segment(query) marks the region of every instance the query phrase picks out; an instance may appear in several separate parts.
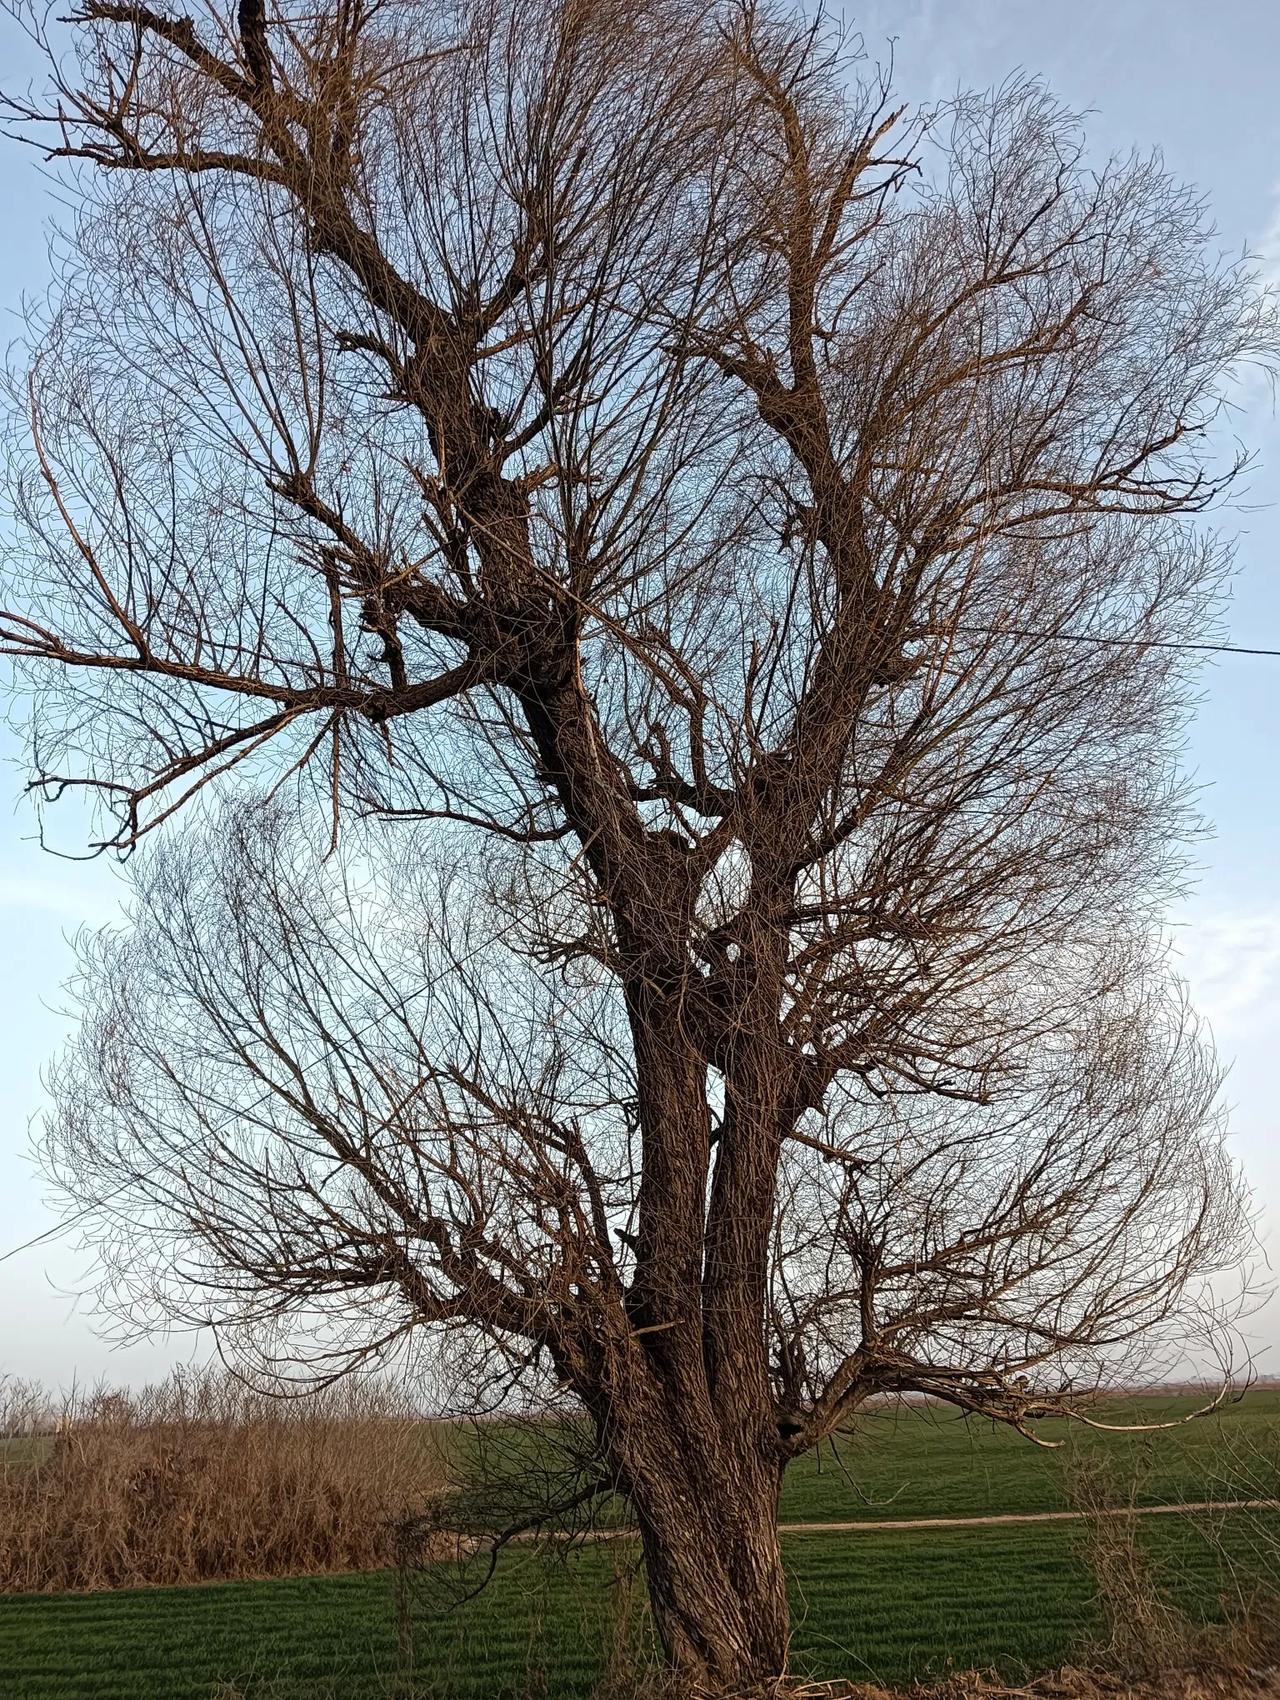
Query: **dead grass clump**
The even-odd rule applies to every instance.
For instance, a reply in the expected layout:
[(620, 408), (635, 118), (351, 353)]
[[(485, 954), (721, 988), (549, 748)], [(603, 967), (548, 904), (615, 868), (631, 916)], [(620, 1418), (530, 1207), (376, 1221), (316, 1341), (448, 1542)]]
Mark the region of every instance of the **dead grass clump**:
[[(1142, 1540), (1137, 1513), (1148, 1459), (1143, 1455), (1123, 1466), (1113, 1457), (1087, 1451), (1076, 1455), (1069, 1477), (1069, 1498), (1082, 1515), (1080, 1552), (1092, 1575), (1104, 1630), (1087, 1649), (1089, 1695), (1115, 1692), (1138, 1700), (1265, 1693), (1272, 1700), (1280, 1700), (1276, 1669), (1280, 1656), (1280, 1528), (1273, 1508), (1280, 1502), (1280, 1434), (1270, 1433), (1246, 1450), (1225, 1442), (1218, 1461), (1222, 1476), (1219, 1499), (1186, 1514), (1183, 1555), (1158, 1554)], [(1216, 1614), (1186, 1609), (1182, 1570), (1193, 1555), (1210, 1561), (1218, 1577)]]
[(389, 1562), (388, 1530), (393, 1521), (423, 1510), (443, 1487), (442, 1459), (431, 1428), (387, 1388), (364, 1383), (289, 1398), (250, 1390), (226, 1374), (179, 1375), (137, 1393), (101, 1390), (69, 1401), (39, 1452), (0, 1452), (0, 1592), (87, 1590), (359, 1569)]
[(1069, 1502), (1083, 1517), (1079, 1547), (1095, 1583), (1096, 1600), (1106, 1629), (1092, 1649), (1095, 1661), (1124, 1681), (1135, 1681), (1157, 1673), (1193, 1668), (1200, 1660), (1202, 1632), (1173, 1602), (1156, 1567), (1142, 1543), (1136, 1513), (1143, 1480), (1142, 1464), (1123, 1470), (1112, 1456), (1087, 1451), (1074, 1456), (1068, 1480)]

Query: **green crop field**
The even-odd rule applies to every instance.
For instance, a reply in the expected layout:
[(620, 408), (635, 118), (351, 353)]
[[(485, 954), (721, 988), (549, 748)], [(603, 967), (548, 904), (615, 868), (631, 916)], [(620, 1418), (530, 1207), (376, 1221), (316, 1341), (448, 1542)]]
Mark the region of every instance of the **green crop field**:
[[(1070, 1477), (1082, 1463), (1110, 1459), (1120, 1480), (1133, 1485), (1135, 1502), (1146, 1506), (1247, 1495), (1254, 1470), (1249, 1461), (1280, 1429), (1280, 1391), (1258, 1391), (1208, 1417), (1154, 1432), (1105, 1433), (1061, 1421), (1040, 1423), (1035, 1432), (1046, 1440), (1061, 1443), (1055, 1451), (1038, 1448), (1008, 1428), (964, 1418), (941, 1406), (896, 1406), (866, 1413), (852, 1438), (796, 1462), (784, 1484), (781, 1515), (784, 1521), (868, 1520), (1042, 1512), (1063, 1508), (1068, 1503)], [(1128, 1425), (1178, 1421), (1201, 1403), (1190, 1396), (1118, 1400), (1093, 1412), (1096, 1420)]]
[(15, 1467), (38, 1461), (47, 1454), (52, 1444), (51, 1436), (38, 1435), (17, 1437), (0, 1437), (0, 1468)]
[[(0, 1690), (8, 1700), (381, 1700), (410, 1689), (398, 1669), (393, 1577), (377, 1574), (85, 1596), (19, 1597), (0, 1602)], [(1091, 1584), (1068, 1526), (1054, 1525), (896, 1534), (795, 1536), (786, 1542), (796, 1626), (795, 1667), (818, 1677), (863, 1675), (896, 1682), (979, 1665), (1015, 1676), (1069, 1659), (1096, 1623)], [(589, 1694), (620, 1640), (615, 1606), (638, 1598), (630, 1546), (592, 1547), (563, 1562), (515, 1551), (479, 1598), (451, 1608), (443, 1586), (420, 1583), (413, 1603), (415, 1691), (442, 1700), (497, 1700), (503, 1696)], [(1190, 1608), (1211, 1615), (1222, 1579), (1217, 1555), (1164, 1522), (1143, 1531), (1152, 1550), (1178, 1559), (1180, 1591)]]
[[(5, 1700), (377, 1700), (410, 1693), (446, 1700), (587, 1696), (611, 1663), (644, 1645), (644, 1613), (633, 1544), (623, 1537), (558, 1558), (510, 1548), (489, 1588), (462, 1605), (454, 1597), (467, 1578), (439, 1565), (413, 1581), (409, 1610), (396, 1613), (396, 1579), (388, 1573), (72, 1596), (19, 1596), (0, 1599), (0, 1695)], [(1077, 1524), (1057, 1522), (950, 1529), (791, 1534), (783, 1542), (792, 1588), (796, 1667), (819, 1677), (860, 1676), (898, 1682), (978, 1665), (1015, 1676), (1071, 1658), (1101, 1622)], [(1007, 1433), (916, 1409), (870, 1417), (839, 1461), (807, 1462), (791, 1475), (784, 1498), (784, 1517), (795, 1521), (982, 1515), (1061, 1508), (1072, 1457), (1039, 1451)], [(1068, 1450), (1109, 1452), (1135, 1478), (1143, 1502), (1219, 1497), (1230, 1490), (1234, 1444), (1274, 1433), (1280, 1396), (1256, 1395), (1219, 1418), (1153, 1436), (1089, 1437)], [(1218, 1542), (1206, 1542), (1195, 1520), (1171, 1515), (1141, 1521), (1141, 1539), (1178, 1601), (1192, 1616), (1215, 1617), (1223, 1590), (1264, 1580), (1280, 1546), (1280, 1515), (1236, 1512), (1223, 1518)], [(1150, 1406), (1128, 1403), (1128, 1420), (1156, 1415)]]
[[(871, 1521), (1049, 1512), (1069, 1505), (1072, 1474), (1090, 1461), (1109, 1460), (1139, 1505), (1154, 1505), (1251, 1496), (1252, 1459), (1267, 1436), (1280, 1437), (1280, 1392), (1263, 1389), (1202, 1419), (1147, 1433), (1131, 1425), (1177, 1422), (1203, 1404), (1190, 1396), (1132, 1398), (1111, 1402), (1091, 1413), (1096, 1420), (1131, 1426), (1128, 1433), (1097, 1431), (1061, 1420), (1039, 1423), (1036, 1432), (1056, 1449), (1039, 1448), (1008, 1428), (967, 1418), (939, 1405), (889, 1405), (864, 1411), (853, 1434), (795, 1462), (785, 1478), (780, 1513), (783, 1522)], [(546, 1447), (539, 1434), (482, 1428), (475, 1433), (463, 1426), (455, 1432), (447, 1472), (466, 1484), (473, 1447), (482, 1454), (481, 1476), (487, 1478), (513, 1470), (532, 1453), (539, 1468), (554, 1469), (556, 1446)]]

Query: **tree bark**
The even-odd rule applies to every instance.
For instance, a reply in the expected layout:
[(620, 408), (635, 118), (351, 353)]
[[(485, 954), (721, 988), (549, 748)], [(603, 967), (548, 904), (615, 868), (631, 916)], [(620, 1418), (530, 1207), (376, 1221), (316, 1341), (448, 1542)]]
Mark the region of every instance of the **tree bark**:
[(762, 1462), (729, 1482), (670, 1460), (664, 1477), (633, 1485), (632, 1500), (640, 1530), (652, 1616), (668, 1666), (692, 1688), (710, 1693), (740, 1694), (777, 1679), (785, 1673), (789, 1632), (788, 1600), (777, 1532), (779, 1474), (775, 1466)]

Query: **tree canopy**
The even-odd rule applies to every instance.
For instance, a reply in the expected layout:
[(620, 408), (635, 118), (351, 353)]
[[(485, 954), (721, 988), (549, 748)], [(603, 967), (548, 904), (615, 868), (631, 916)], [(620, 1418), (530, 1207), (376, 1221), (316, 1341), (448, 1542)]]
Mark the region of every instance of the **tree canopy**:
[(127, 1302), (285, 1334), (326, 1367), (431, 1329), (452, 1339), (485, 1397), (566, 1388), (595, 1425), (599, 1488), (632, 1498), (667, 1654), (701, 1681), (778, 1674), (787, 1609), (773, 1523), (781, 1469), (879, 1393), (923, 1392), (1023, 1428), (1216, 1311), (1211, 1281), (1247, 1244), (1246, 1198), (1223, 1144), (1215, 1063), (1169, 973), (1159, 930), (1196, 820), (1177, 766), (1195, 644), (1213, 629), (1230, 547), (1200, 524), (1241, 471), (1213, 434), (1235, 373), (1276, 353), (1274, 305), (1215, 245), (1202, 203), (1149, 156), (1088, 162), (1078, 121), (1031, 80), (913, 113), (832, 26), (760, 0), (496, 0), (173, 11), (87, 0), (50, 51), (52, 94), (9, 103), (14, 126), (65, 163), (77, 202), (50, 311), (34, 316), (10, 465), (18, 527), (0, 643), (32, 685), (36, 793), (88, 792), (108, 851), (139, 852), (135, 924), (86, 947), (83, 1034), (60, 1070), (46, 1153)]

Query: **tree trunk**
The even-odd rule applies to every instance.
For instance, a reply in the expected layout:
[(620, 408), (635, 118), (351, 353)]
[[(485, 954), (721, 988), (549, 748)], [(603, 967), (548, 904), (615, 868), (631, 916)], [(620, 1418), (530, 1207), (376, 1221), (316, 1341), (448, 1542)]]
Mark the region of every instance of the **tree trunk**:
[(726, 1470), (724, 1458), (675, 1441), (668, 1447), (655, 1448), (654, 1468), (630, 1469), (630, 1496), (641, 1536), (652, 1616), (669, 1668), (694, 1691), (740, 1695), (771, 1682), (785, 1673), (789, 1632), (789, 1610), (777, 1530), (779, 1471), (775, 1461), (757, 1456)]
[[(698, 1693), (745, 1695), (769, 1686), (785, 1673), (789, 1631), (788, 1601), (776, 1528), (781, 1469), (765, 1345), (765, 1280), (777, 1150), (777, 1069), (769, 1043), (737, 1045), (727, 1095), (736, 1114), (725, 1113), (708, 1223), (711, 1118), (707, 1100), (707, 1062), (686, 1032), (685, 981), (672, 976), (670, 962), (684, 959), (682, 940), (656, 941), (652, 927), (648, 939), (629, 944), (640, 966), (625, 986), (634, 1047), (645, 1165), (637, 1202), (634, 1276), (626, 1298), (628, 1345), (604, 1384), (583, 1391), (596, 1398), (599, 1439), (626, 1487), (641, 1534), (653, 1620), (669, 1667), (686, 1688)], [(756, 1000), (774, 1010), (781, 997), (779, 967), (772, 962), (773, 978)]]
[(667, 1544), (653, 1527), (642, 1522), (642, 1536), (651, 1611), (669, 1668), (696, 1689), (710, 1694), (745, 1695), (785, 1674), (789, 1624), (785, 1579), (772, 1517), (752, 1528), (735, 1531), (733, 1562), (728, 1564), (724, 1550), (715, 1551), (715, 1532), (704, 1528), (688, 1546)]

